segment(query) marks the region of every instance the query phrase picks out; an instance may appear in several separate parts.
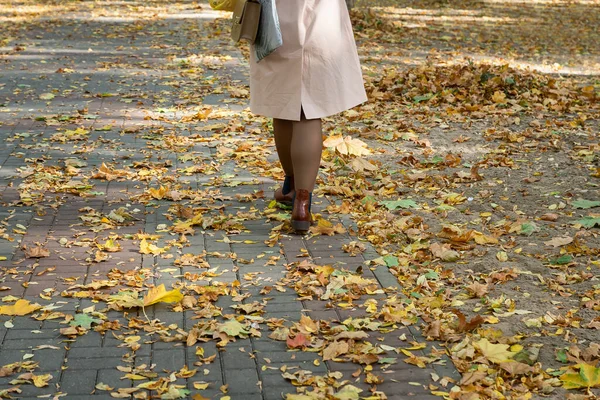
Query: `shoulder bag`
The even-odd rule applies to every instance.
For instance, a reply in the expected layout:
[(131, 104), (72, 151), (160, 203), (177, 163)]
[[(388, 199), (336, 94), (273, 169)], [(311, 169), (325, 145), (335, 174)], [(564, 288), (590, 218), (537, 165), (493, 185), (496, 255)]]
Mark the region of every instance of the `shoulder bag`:
[(247, 41), (250, 43), (254, 43), (257, 35), (261, 12), (261, 4), (255, 0), (237, 0), (237, 2), (233, 14), (232, 39), (236, 42), (243, 40)]

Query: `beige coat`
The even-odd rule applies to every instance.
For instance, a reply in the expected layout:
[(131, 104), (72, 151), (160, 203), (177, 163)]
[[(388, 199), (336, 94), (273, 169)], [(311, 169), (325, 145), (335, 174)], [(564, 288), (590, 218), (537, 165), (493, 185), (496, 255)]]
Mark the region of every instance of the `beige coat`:
[(344, 0), (276, 0), (277, 8), (284, 44), (273, 53), (257, 63), (251, 50), (250, 73), (250, 99), (251, 111), (256, 114), (281, 119), (300, 120), (301, 107), (307, 119), (326, 117), (351, 108), (367, 100), (359, 61), (349, 16)]

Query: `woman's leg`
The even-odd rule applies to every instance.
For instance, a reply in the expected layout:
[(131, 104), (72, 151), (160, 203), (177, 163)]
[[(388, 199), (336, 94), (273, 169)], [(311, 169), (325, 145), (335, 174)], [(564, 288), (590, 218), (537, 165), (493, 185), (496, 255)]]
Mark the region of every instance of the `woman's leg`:
[(285, 174), (285, 179), (282, 186), (275, 191), (274, 196), (275, 200), (283, 204), (292, 205), (294, 193), (294, 187), (293, 166), (291, 156), (291, 145), (293, 129), (292, 121), (279, 119), (273, 119), (273, 126), (276, 148), (281, 164)]
[(276, 149), (283, 169), (286, 176), (293, 176), (294, 174), (291, 153), (291, 148), (293, 132), (293, 122), (289, 120), (273, 119), (273, 126)]
[(291, 151), (290, 153), (293, 166), (293, 172), (296, 190), (303, 189), (311, 193), (314, 188), (321, 160), (322, 148), (322, 128), (321, 119), (306, 119), (303, 112), (301, 121), (293, 121), (293, 133), (291, 143)]
[(315, 119), (307, 120), (302, 112), (300, 121), (293, 123), (293, 131), (291, 147), (291, 157), (293, 165), (295, 185), (295, 191), (291, 221), (292, 228), (298, 233), (303, 233), (309, 230), (312, 220), (311, 208), (312, 192), (314, 188), (321, 160), (322, 146), (322, 128), (321, 119)]

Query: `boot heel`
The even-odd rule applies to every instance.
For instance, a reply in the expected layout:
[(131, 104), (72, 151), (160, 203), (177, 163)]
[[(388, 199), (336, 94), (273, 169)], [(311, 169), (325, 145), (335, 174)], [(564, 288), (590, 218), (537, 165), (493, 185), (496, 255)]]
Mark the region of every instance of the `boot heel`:
[(311, 206), (312, 193), (311, 193), (304, 189), (299, 189), (295, 192), (294, 199), (294, 203), (291, 218), (291, 223), (292, 227), (296, 233), (306, 233), (309, 229), (312, 221)]
[(309, 221), (300, 221), (292, 220), (291, 223), (293, 229), (297, 232), (306, 232), (309, 230), (310, 226), (311, 225)]

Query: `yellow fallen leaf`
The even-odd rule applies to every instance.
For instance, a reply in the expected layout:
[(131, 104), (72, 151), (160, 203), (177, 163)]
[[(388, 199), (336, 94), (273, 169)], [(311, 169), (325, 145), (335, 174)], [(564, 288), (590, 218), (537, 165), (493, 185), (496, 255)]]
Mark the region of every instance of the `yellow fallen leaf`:
[(107, 384), (101, 382), (97, 384), (96, 384), (95, 388), (99, 390), (101, 390), (110, 391), (115, 389)]
[(476, 243), (481, 245), (488, 244), (498, 244), (498, 239), (492, 236), (486, 235), (480, 232), (476, 231), (474, 231), (472, 235), (473, 238)]
[(371, 154), (366, 143), (358, 139), (355, 139), (349, 136), (344, 137), (341, 135), (331, 135), (323, 143), (325, 147), (331, 148), (335, 148), (340, 154), (345, 155), (352, 155), (359, 156)]
[(144, 306), (147, 306), (161, 302), (169, 303), (180, 302), (183, 298), (183, 294), (177, 289), (166, 291), (164, 284), (161, 284), (160, 286), (150, 289), (144, 298)]
[(592, 365), (585, 363), (581, 363), (571, 367), (579, 371), (570, 370), (568, 373), (561, 375), (560, 379), (563, 383), (563, 387), (566, 389), (591, 388), (596, 387), (600, 387), (600, 369)]
[(53, 377), (51, 374), (37, 375), (32, 374), (32, 380), (35, 386), (39, 388), (43, 387), (48, 386), (48, 381)]
[(141, 375), (129, 373), (124, 376), (125, 379), (136, 380), (142, 380), (149, 379), (146, 377)]
[(8, 315), (21, 316), (29, 314), (41, 308), (40, 304), (34, 303), (36, 304), (31, 304), (28, 300), (18, 299), (14, 305), (0, 306), (0, 315)]
[(342, 234), (346, 232), (346, 229), (339, 223), (334, 226), (331, 222), (321, 218), (318, 220), (316, 225), (314, 225), (310, 228), (310, 232), (314, 235), (327, 235), (332, 236), (337, 233)]
[(147, 242), (146, 239), (142, 239), (140, 243), (140, 253), (143, 254), (148, 254), (159, 255), (163, 253), (168, 249), (164, 248), (161, 248), (153, 244)]
[(100, 250), (103, 250), (109, 252), (117, 252), (122, 250), (121, 245), (113, 239), (107, 239), (104, 244), (98, 243), (97, 246)]
[(209, 384), (210, 383), (202, 382), (194, 382), (193, 385), (196, 390), (204, 390), (208, 388)]
[(492, 101), (495, 103), (500, 104), (505, 102), (506, 100), (506, 94), (503, 92), (499, 91), (495, 91), (492, 97)]
[(493, 344), (486, 339), (487, 338), (483, 338), (477, 342), (473, 342), (473, 344), (482, 354), (486, 358), (490, 361), (494, 363), (498, 364), (502, 362), (510, 360), (516, 353), (508, 350), (509, 345), (503, 344)]
[(499, 251), (496, 253), (496, 257), (499, 261), (504, 262), (508, 261), (508, 254), (504, 251)]
[(151, 188), (148, 189), (148, 191), (153, 198), (159, 200), (163, 199), (164, 197), (167, 193), (168, 189), (165, 187), (161, 186), (159, 189)]

